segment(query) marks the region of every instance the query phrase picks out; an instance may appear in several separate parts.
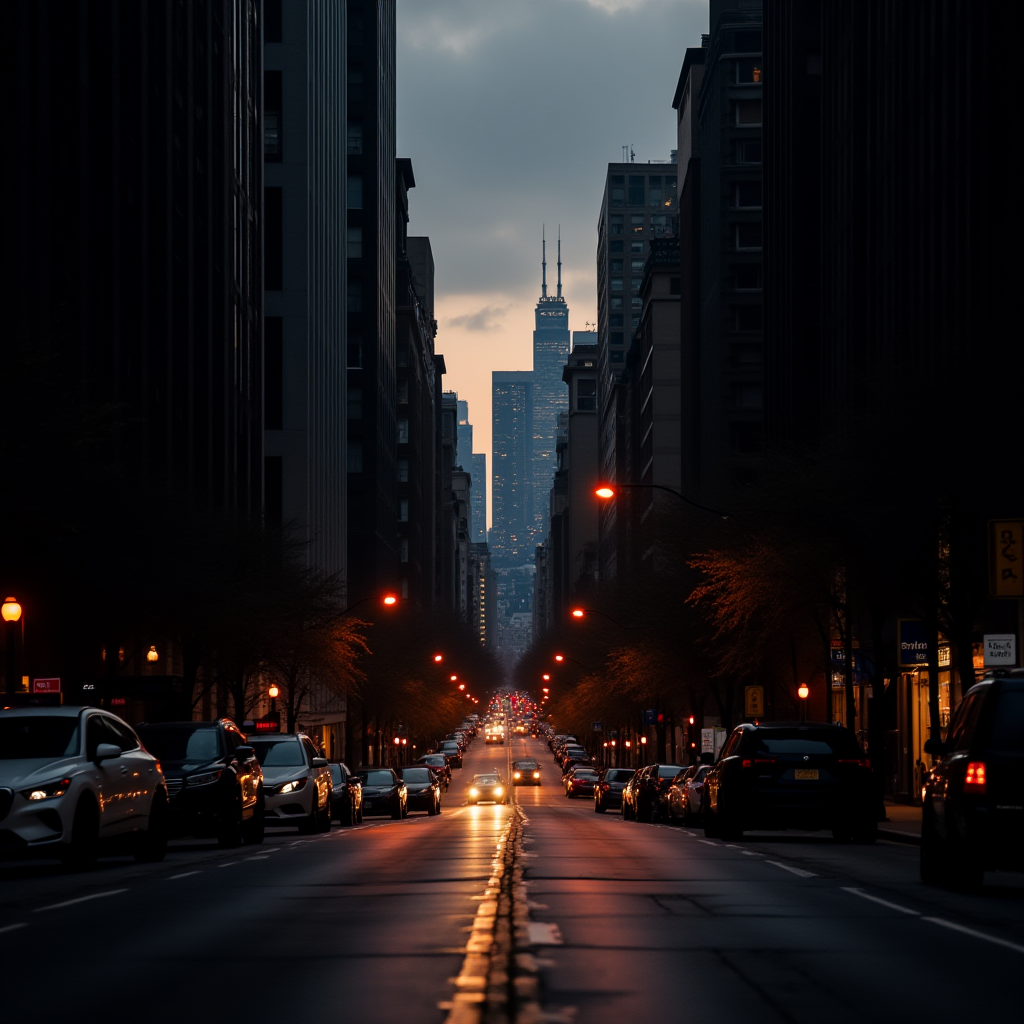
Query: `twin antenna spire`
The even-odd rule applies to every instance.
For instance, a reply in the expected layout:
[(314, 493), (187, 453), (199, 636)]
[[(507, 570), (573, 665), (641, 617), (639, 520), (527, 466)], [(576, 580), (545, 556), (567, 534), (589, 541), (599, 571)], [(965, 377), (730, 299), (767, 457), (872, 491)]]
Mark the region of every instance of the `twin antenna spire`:
[[(546, 269), (546, 249), (545, 228), (542, 224), (542, 298), (547, 298)], [(561, 270), (562, 265), (560, 253), (560, 224), (558, 230), (558, 246), (557, 250), (558, 256), (557, 266), (558, 270), (557, 283), (557, 297), (562, 299), (562, 293)]]

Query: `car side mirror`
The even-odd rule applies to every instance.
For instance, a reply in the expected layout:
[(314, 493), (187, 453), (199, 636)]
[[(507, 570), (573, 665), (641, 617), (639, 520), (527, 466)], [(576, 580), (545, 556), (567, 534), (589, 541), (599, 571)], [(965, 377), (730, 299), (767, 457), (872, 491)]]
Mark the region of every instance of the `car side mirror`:
[(314, 757), (312, 760), (312, 768), (318, 769), (327, 768), (329, 763), (326, 758), (318, 757)]
[(251, 760), (255, 755), (255, 749), (251, 746), (245, 745), (241, 745), (236, 748), (233, 757), (240, 761)]
[(946, 744), (941, 740), (937, 738), (928, 738), (924, 744), (924, 752), (935, 757), (942, 757), (947, 751)]
[(119, 746), (109, 743), (99, 743), (94, 756), (94, 762), (99, 763), (104, 760), (116, 758), (120, 756), (122, 752)]

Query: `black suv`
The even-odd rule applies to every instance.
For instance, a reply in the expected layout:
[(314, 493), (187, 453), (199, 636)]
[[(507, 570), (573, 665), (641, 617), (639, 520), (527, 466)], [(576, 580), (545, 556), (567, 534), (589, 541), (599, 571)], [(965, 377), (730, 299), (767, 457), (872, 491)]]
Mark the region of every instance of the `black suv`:
[(841, 726), (824, 723), (744, 724), (735, 728), (722, 748), (719, 759), (704, 778), (703, 813), (705, 835), (736, 840), (745, 830), (806, 829), (831, 829), (835, 839), (873, 843), (877, 837), (877, 818), (869, 760), (851, 732)]
[(264, 810), (263, 773), (254, 751), (233, 721), (222, 719), (214, 722), (185, 722), (139, 725), (136, 730), (146, 749), (160, 760), (167, 783), (169, 828), (171, 835), (215, 836), (222, 847), (233, 847), (243, 843), (260, 844), (264, 837)]
[(946, 740), (928, 739), (924, 750), (938, 759), (925, 781), (920, 856), (921, 879), (927, 884), (947, 884), (967, 888), (980, 887), (985, 869), (1024, 871), (1024, 669), (994, 670), (968, 690), (952, 718)]

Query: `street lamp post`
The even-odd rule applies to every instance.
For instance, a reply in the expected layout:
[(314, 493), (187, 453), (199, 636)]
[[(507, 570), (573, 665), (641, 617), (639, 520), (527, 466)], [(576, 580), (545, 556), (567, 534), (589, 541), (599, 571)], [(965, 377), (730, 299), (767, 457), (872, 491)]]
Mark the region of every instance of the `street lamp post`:
[(810, 691), (807, 683), (801, 683), (797, 691), (798, 698), (800, 699), (800, 722), (806, 722), (806, 704)]
[(12, 695), (20, 690), (21, 678), (21, 657), (24, 628), (23, 608), (16, 598), (8, 596), (0, 609), (5, 625), (6, 667), (5, 689), (7, 695)]
[(594, 489), (595, 496), (605, 501), (615, 498), (619, 490), (632, 489), (658, 490), (668, 493), (683, 502), (701, 510), (718, 516), (724, 520), (728, 520), (732, 516), (728, 513), (714, 509), (696, 502), (672, 488), (660, 484), (618, 483), (613, 485), (607, 484), (600, 485)]
[(606, 619), (624, 632), (628, 631), (626, 626), (605, 612), (597, 609), (592, 608), (574, 607), (571, 611), (571, 617), (577, 621), (583, 621), (588, 614), (593, 614), (598, 615)]

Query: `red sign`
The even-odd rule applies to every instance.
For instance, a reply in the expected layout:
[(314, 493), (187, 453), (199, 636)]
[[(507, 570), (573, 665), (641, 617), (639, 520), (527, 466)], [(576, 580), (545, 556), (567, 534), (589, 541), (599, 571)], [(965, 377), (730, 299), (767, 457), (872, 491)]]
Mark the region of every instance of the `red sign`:
[(257, 719), (255, 722), (255, 732), (280, 732), (280, 721), (269, 721), (265, 719)]
[(34, 678), (32, 682), (32, 693), (57, 693), (61, 692), (61, 683), (60, 678)]
[(111, 698), (109, 702), (110, 706), (126, 706), (127, 702), (126, 698)]

